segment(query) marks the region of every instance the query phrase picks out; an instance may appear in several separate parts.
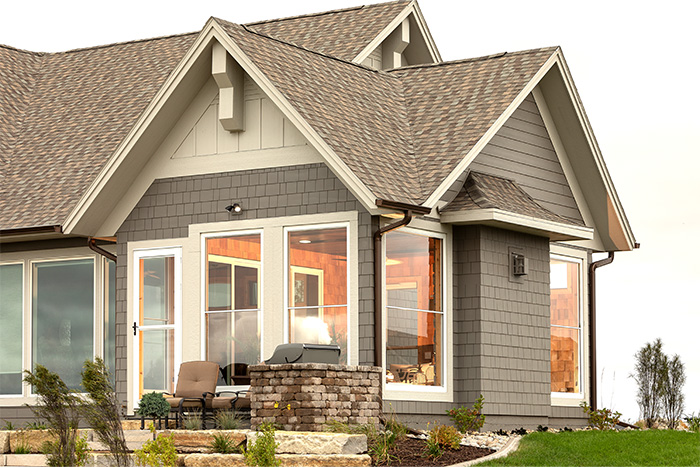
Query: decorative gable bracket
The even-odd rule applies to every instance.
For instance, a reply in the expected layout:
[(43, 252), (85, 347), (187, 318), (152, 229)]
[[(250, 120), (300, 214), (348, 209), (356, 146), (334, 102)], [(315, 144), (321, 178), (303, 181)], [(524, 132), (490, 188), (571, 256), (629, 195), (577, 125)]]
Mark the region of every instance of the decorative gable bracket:
[(244, 101), (243, 70), (233, 59), (225, 48), (218, 42), (214, 42), (212, 49), (212, 75), (219, 88), (219, 120), (224, 129), (231, 132), (235, 132), (244, 131)]

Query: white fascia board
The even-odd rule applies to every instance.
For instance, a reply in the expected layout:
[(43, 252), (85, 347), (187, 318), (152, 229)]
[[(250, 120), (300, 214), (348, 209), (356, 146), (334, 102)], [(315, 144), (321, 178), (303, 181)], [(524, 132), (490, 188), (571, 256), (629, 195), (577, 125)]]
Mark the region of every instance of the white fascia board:
[(557, 61), (557, 52), (555, 52), (538, 71), (501, 115), (463, 158), (462, 160), (443, 181), (422, 205), (428, 207), (435, 207), (444, 194), (484, 148), (537, 85), (539, 82)]
[(187, 72), (206, 46), (210, 28), (214, 20), (210, 19), (183, 58), (161, 87), (137, 121), (84, 193), (81, 198), (64, 223), (64, 233), (71, 233), (81, 219), (120, 165), (131, 151), (138, 140), (146, 130)]
[(589, 240), (594, 238), (594, 229), (586, 226), (579, 226), (551, 221), (515, 213), (493, 208), (469, 211), (441, 213), (441, 222), (453, 224), (470, 224), (490, 222), (508, 224), (538, 231), (557, 234), (566, 237), (571, 240)]
[(558, 49), (556, 54), (558, 58), (557, 64), (562, 75), (563, 80), (568, 91), (572, 99), (577, 116), (581, 125), (595, 162), (609, 196), (612, 201), (615, 212), (624, 230), (629, 249), (632, 250), (635, 244), (635, 238), (632, 231), (604, 160), (591, 126), (584, 109), (579, 95), (574, 84), (568, 67), (561, 51)]
[(372, 215), (378, 214), (379, 210), (376, 205), (376, 196), (372, 192), (305, 120), (262, 72), (245, 54), (225, 31), (215, 21), (212, 26), (213, 35), (228, 51), (244, 70), (260, 86), (263, 91), (290, 121), (325, 159), (331, 169), (345, 184), (354, 195)]
[(405, 19), (412, 13), (413, 13), (420, 31), (426, 43), (428, 49), (434, 62), (438, 63), (442, 61), (441, 57), (423, 16), (416, 2), (412, 0), (402, 12), (398, 15), (351, 61), (360, 65), (400, 24)]

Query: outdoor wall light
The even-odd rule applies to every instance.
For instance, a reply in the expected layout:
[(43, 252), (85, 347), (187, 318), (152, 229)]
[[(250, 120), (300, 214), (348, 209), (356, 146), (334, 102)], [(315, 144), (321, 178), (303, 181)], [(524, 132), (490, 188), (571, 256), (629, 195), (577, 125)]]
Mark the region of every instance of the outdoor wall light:
[(235, 203), (225, 207), (225, 208), (229, 213), (234, 214), (239, 214), (242, 212), (242, 208), (239, 203)]

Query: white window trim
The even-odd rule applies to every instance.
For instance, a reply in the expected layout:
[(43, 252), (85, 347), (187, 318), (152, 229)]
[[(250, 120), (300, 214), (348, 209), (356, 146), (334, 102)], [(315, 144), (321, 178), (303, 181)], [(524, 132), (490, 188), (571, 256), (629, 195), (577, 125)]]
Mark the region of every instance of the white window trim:
[[(289, 343), (289, 312), (291, 308), (289, 302), (289, 235), (291, 232), (340, 228), (345, 228), (346, 232), (346, 301), (345, 305), (346, 311), (346, 320), (347, 332), (346, 341), (348, 361), (340, 362), (342, 364), (350, 364), (353, 348), (352, 346), (354, 330), (351, 326), (350, 299), (351, 295), (350, 290), (351, 282), (350, 263), (351, 259), (350, 252), (350, 226), (348, 222), (339, 223), (306, 225), (296, 225), (292, 227), (285, 227), (283, 231), (284, 235), (283, 239), (284, 243), (284, 317), (284, 343)], [(301, 267), (292, 267), (302, 271)]]
[[(135, 322), (137, 310), (133, 305), (139, 301), (139, 260), (144, 258), (170, 256), (174, 256), (174, 317), (175, 321), (174, 330), (174, 357), (173, 392), (176, 389), (179, 369), (182, 360), (182, 246), (170, 246), (168, 247), (137, 248), (129, 252), (129, 257), (132, 261), (129, 270), (131, 277), (131, 292), (128, 296), (130, 313), (127, 324)], [(138, 373), (139, 369), (138, 362), (134, 361), (134, 357), (138, 352), (138, 344), (134, 338), (133, 333), (129, 332), (128, 345), (128, 353), (131, 364), (131, 386), (128, 390), (128, 399), (131, 403), (127, 407), (135, 407), (138, 401), (139, 383)]]
[[(25, 338), (25, 329), (26, 319), (25, 306), (27, 297), (26, 296), (26, 288), (27, 282), (25, 274), (26, 269), (27, 269), (24, 261), (9, 261), (5, 262), (0, 262), (0, 266), (21, 265), (21, 327), (22, 331), (21, 340), (21, 360), (22, 372), (26, 369), (25, 362), (26, 357)], [(23, 397), (25, 394), (25, 384), (22, 380), (20, 384), (20, 392), (15, 394), (0, 394), (0, 400), (11, 400)]]
[(442, 239), (442, 281), (443, 287), (442, 294), (443, 312), (443, 360), (442, 364), (443, 384), (439, 386), (431, 386), (409, 385), (386, 382), (387, 363), (386, 358), (387, 332), (387, 296), (386, 273), (386, 238), (382, 243), (382, 353), (382, 372), (383, 396), (385, 400), (410, 401), (430, 401), (453, 402), (453, 340), (452, 323), (453, 319), (452, 302), (452, 242), (451, 227), (444, 225), (439, 225), (420, 219), (415, 219), (407, 226), (398, 230), (408, 233)]
[[(259, 271), (259, 292), (258, 315), (258, 324), (260, 331), (260, 353), (259, 358), (261, 362), (263, 358), (262, 354), (264, 347), (264, 333), (263, 331), (265, 310), (263, 297), (264, 285), (264, 245), (265, 240), (263, 229), (250, 229), (246, 230), (234, 230), (211, 233), (201, 235), (201, 264), (200, 309), (201, 319), (200, 321), (201, 357), (204, 361), (207, 357), (206, 316), (206, 266), (207, 268), (206, 240), (214, 238), (221, 238), (250, 235), (260, 235), (260, 261), (258, 265)], [(249, 385), (229, 385), (224, 386), (217, 386), (217, 391), (236, 391), (248, 389)], [(247, 260), (235, 258), (230, 258), (242, 264), (246, 261), (254, 262), (251, 260)]]
[(579, 371), (580, 391), (576, 393), (550, 393), (551, 405), (555, 406), (576, 407), (588, 397), (587, 390), (589, 375), (588, 328), (588, 295), (587, 291), (588, 279), (588, 252), (577, 248), (570, 247), (560, 244), (550, 244), (550, 263), (552, 259), (578, 263), (580, 267), (579, 276), (579, 320), (580, 326), (579, 349)]
[[(93, 313), (93, 357), (103, 357), (103, 345), (100, 341), (102, 337), (101, 333), (103, 306), (103, 298), (101, 294), (101, 283), (104, 279), (102, 268), (97, 266), (102, 256), (93, 252), (86, 247), (71, 247), (67, 248), (55, 248), (32, 251), (2, 252), (2, 264), (23, 264), (22, 290), (22, 366), (24, 370), (32, 369), (32, 328), (32, 290), (33, 284), (32, 275), (33, 263), (54, 262), (88, 259), (93, 259), (93, 292), (94, 296)], [(36, 404), (37, 396), (31, 393), (31, 387), (22, 381), (22, 394), (0, 396), (0, 400), (5, 407), (16, 407)]]

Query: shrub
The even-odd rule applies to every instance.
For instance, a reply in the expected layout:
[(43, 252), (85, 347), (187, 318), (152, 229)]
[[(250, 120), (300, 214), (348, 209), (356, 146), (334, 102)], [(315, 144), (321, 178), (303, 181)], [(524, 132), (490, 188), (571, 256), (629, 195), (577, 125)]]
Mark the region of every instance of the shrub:
[(15, 430), (15, 427), (13, 423), (5, 420), (5, 425), (1, 428), (0, 429), (3, 430), (9, 430), (7, 431)]
[(539, 425), (538, 426), (536, 430), (538, 432), (546, 432), (548, 431), (548, 427), (547, 426)]
[(481, 413), (484, 403), (484, 398), (481, 394), (476, 400), (472, 408), (462, 407), (454, 408), (446, 411), (453, 422), (460, 432), (466, 433), (472, 431), (478, 431), (483, 425), (485, 421), (485, 416)]
[(637, 401), (640, 408), (641, 416), (645, 421), (647, 427), (651, 427), (658, 418), (659, 413), (661, 406), (664, 388), (664, 364), (665, 356), (662, 351), (662, 343), (660, 339), (656, 339), (653, 344), (649, 343), (645, 344), (635, 355), (635, 364), (634, 373), (630, 376), (638, 383)]
[(428, 440), (438, 444), (441, 448), (455, 450), (459, 449), (462, 438), (459, 432), (455, 427), (443, 425), (437, 425), (431, 429), (428, 435)]
[(683, 364), (677, 354), (672, 357), (664, 359), (664, 379), (665, 389), (662, 396), (663, 410), (669, 429), (675, 429), (681, 417), (684, 407), (684, 397), (682, 390), (686, 378)]
[(368, 452), (371, 457), (374, 464), (390, 464), (393, 459), (394, 461), (397, 457), (391, 453), (396, 444), (397, 436), (393, 431), (387, 429), (379, 433), (373, 425), (367, 425), (368, 429), (367, 433), (368, 441)]
[(143, 395), (139, 403), (138, 414), (143, 417), (156, 418), (162, 418), (169, 414), (170, 408), (170, 404), (165, 399), (161, 393), (151, 392)]
[(94, 362), (89, 360), (85, 361), (82, 374), (82, 385), (89, 398), (83, 402), (81, 406), (83, 414), (88, 423), (93, 429), (99, 440), (109, 448), (112, 464), (118, 467), (126, 467), (130, 465), (130, 458), (121, 423), (119, 406), (113, 386), (111, 376), (101, 358), (97, 357)]
[(43, 430), (47, 429), (47, 427), (44, 423), (33, 421), (35, 422), (30, 422), (26, 424), (25, 429), (28, 430)]
[(440, 458), (444, 453), (444, 451), (440, 445), (429, 437), (426, 441), (426, 446), (422, 453), (424, 457), (429, 457), (435, 460)]
[(276, 467), (280, 465), (280, 460), (275, 457), (275, 451), (278, 445), (274, 438), (275, 430), (274, 424), (270, 422), (265, 422), (260, 425), (259, 434), (255, 442), (248, 446), (244, 455), (246, 460), (246, 464), (250, 466), (258, 466), (263, 467), (274, 466)]
[(215, 424), (218, 429), (225, 430), (231, 430), (238, 429), (241, 424), (241, 419), (237, 412), (233, 410), (218, 410), (214, 416)]
[[(84, 466), (87, 462), (89, 458), (90, 450), (87, 439), (86, 437), (80, 437), (76, 439), (75, 450), (75, 464), (71, 464), (69, 465)], [(57, 441), (47, 441), (42, 445), (42, 450), (47, 456), (47, 465), (51, 467), (62, 467), (67, 464), (60, 463), (52, 454), (54, 453), (59, 449)]]
[(692, 414), (686, 416), (685, 419), (688, 425), (688, 429), (691, 431), (700, 433), (700, 414), (696, 415)]
[(594, 429), (603, 430), (609, 430), (614, 429), (619, 422), (622, 414), (618, 412), (613, 412), (609, 409), (604, 408), (595, 410), (593, 410), (585, 401), (580, 404), (581, 409), (588, 415), (588, 425)]
[(234, 440), (227, 434), (214, 434), (212, 443), (210, 445), (212, 452), (216, 453), (227, 454), (232, 453), (238, 451)]
[(68, 466), (79, 465), (76, 449), (77, 445), (77, 428), (79, 424), (79, 401), (77, 397), (65, 384), (57, 374), (50, 371), (42, 365), (36, 365), (34, 372), (25, 371), (24, 381), (33, 386), (33, 392), (38, 395), (37, 405), (30, 407), (35, 415), (47, 422), (49, 431), (54, 436), (55, 441), (51, 442), (49, 448), (45, 453), (47, 457), (47, 464), (54, 466)]
[(136, 465), (146, 467), (174, 467), (177, 462), (177, 455), (175, 446), (173, 440), (172, 435), (164, 436), (156, 436), (156, 431), (152, 423), (150, 429), (155, 439), (145, 442), (141, 448), (134, 451)]

